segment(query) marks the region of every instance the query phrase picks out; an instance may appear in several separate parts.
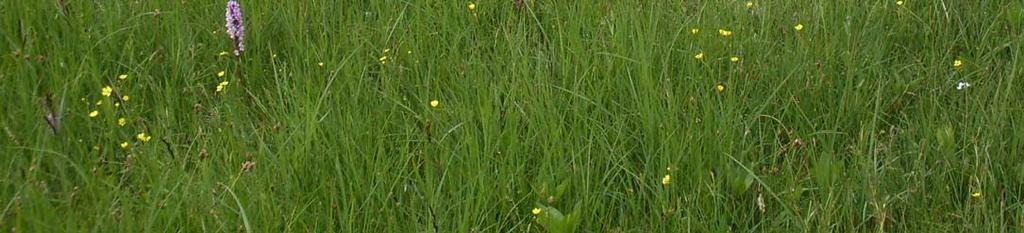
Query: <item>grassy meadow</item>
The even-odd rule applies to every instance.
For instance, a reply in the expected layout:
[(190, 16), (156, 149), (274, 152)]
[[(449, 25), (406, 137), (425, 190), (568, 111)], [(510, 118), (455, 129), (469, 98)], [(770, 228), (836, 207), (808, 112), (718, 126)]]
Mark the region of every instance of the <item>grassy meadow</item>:
[(0, 232), (805, 232), (1024, 232), (1024, 79), (1024, 0), (795, 0), (789, 1), (683, 0), (667, 1), (433, 0), (295, 1), (239, 0), (244, 14), (245, 50), (237, 57), (225, 29), (225, 0), (206, 1), (184, 0), (0, 0)]

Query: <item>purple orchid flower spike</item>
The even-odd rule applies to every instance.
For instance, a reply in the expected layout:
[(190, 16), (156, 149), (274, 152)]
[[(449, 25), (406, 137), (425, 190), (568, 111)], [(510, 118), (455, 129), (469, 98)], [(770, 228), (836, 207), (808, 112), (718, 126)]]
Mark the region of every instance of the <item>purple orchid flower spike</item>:
[(234, 54), (237, 56), (241, 56), (241, 54), (244, 50), (244, 43), (245, 29), (243, 23), (243, 18), (240, 4), (235, 0), (228, 0), (226, 7), (226, 24), (227, 32), (234, 44)]

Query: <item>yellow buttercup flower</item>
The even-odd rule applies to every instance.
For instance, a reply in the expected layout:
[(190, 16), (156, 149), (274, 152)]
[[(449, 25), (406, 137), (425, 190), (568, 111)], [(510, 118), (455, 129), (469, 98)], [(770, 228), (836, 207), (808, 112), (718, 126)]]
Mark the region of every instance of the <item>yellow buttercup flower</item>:
[(126, 118), (119, 118), (118, 121), (118, 125), (120, 126), (124, 126), (128, 123)]
[(222, 81), (222, 82), (218, 84), (216, 88), (216, 92), (222, 92), (226, 87), (229, 83), (228, 81)]
[(723, 84), (717, 84), (714, 89), (719, 93), (721, 93), (725, 91), (726, 90), (726, 86)]
[(383, 56), (378, 59), (378, 60), (380, 64), (386, 64), (388, 58), (387, 56)]
[(321, 62), (320, 63), (319, 61), (318, 66), (323, 67), (325, 66), (325, 63)]
[(108, 86), (106, 86), (101, 89), (101, 94), (104, 96), (110, 96), (112, 92), (112, 87)]
[(219, 77), (224, 77), (226, 75), (226, 71), (222, 71), (224, 70), (220, 71), (216, 74), (218, 78)]
[(472, 2), (471, 1), (468, 5), (468, 9), (471, 11), (475, 10), (476, 6), (476, 4)]
[(87, 115), (91, 118), (97, 117), (99, 114), (99, 112), (95, 110), (91, 112)]
[(661, 183), (664, 185), (669, 185), (671, 182), (671, 177), (670, 175), (666, 175), (661, 179)]
[(220, 56), (227, 56), (230, 54), (226, 51), (223, 51), (218, 54)]
[(751, 1), (749, 1), (744, 5), (748, 8), (752, 8), (754, 7), (754, 3)]
[(435, 108), (439, 106), (440, 102), (437, 100), (433, 100), (429, 102), (430, 106)]
[(794, 28), (796, 31), (800, 31), (803, 30), (804, 26), (801, 24), (796, 24), (798, 25), (794, 26)]
[(702, 60), (704, 57), (704, 53), (702, 52), (700, 52), (693, 57), (698, 60)]
[(126, 102), (130, 100), (130, 97), (127, 95), (125, 95), (121, 97), (122, 101)]
[(898, 6), (902, 6), (904, 3), (904, 1), (896, 1), (896, 5)]
[(99, 100), (95, 105), (97, 106), (101, 106), (103, 104), (103, 100)]
[(692, 34), (695, 35), (699, 34), (700, 30), (701, 29), (696, 28), (692, 28), (691, 31)]
[(719, 29), (719, 34), (724, 37), (728, 37), (732, 35), (732, 32), (724, 29)]
[(140, 134), (136, 135), (136, 139), (137, 139), (142, 142), (145, 143), (151, 140), (151, 136), (149, 136), (144, 133), (138, 133)]
[(532, 212), (533, 215), (538, 215), (542, 213), (542, 210), (539, 208), (533, 208), (531, 212)]
[(738, 57), (731, 57), (730, 60), (732, 62), (736, 62), (740, 61), (740, 58)]
[(118, 76), (119, 81), (120, 80), (124, 80), (128, 78), (128, 75), (126, 74), (122, 74)]
[(971, 194), (971, 197), (976, 198), (980, 198), (982, 195), (982, 193), (980, 192), (975, 192)]
[(128, 142), (122, 142), (120, 145), (120, 147), (124, 149), (128, 148), (129, 144)]
[(956, 68), (961, 68), (963, 64), (962, 60), (961, 60), (958, 59), (953, 62), (953, 66)]

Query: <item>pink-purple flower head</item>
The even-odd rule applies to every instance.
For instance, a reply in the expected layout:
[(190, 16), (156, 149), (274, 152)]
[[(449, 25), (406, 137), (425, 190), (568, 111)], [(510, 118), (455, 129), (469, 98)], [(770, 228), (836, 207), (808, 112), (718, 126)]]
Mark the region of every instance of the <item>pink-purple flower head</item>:
[(243, 23), (243, 18), (240, 4), (235, 0), (228, 0), (226, 7), (226, 23), (227, 33), (234, 43), (234, 54), (239, 57), (244, 50), (244, 43), (245, 29)]

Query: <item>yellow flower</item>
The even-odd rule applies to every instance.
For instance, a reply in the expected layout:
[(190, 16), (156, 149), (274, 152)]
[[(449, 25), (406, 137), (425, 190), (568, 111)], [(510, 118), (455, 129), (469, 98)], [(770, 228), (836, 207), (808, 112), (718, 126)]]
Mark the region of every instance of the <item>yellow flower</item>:
[(963, 64), (964, 63), (960, 60), (958, 59), (953, 62), (953, 66), (956, 68), (961, 68)]
[(975, 192), (970, 195), (975, 198), (980, 198), (982, 195), (982, 193), (980, 192)]
[(724, 37), (728, 37), (732, 35), (732, 32), (724, 29), (719, 29), (719, 34)]
[(218, 54), (220, 56), (227, 56), (230, 54), (226, 51), (223, 51)]
[(392, 50), (390, 49), (385, 49), (384, 48), (383, 53), (388, 53)]
[(754, 4), (752, 1), (749, 1), (745, 4), (747, 8), (753, 8)]
[(476, 4), (472, 2), (471, 1), (468, 5), (468, 9), (471, 11), (475, 10), (476, 6)]
[(387, 56), (383, 56), (379, 58), (378, 61), (382, 64), (386, 64), (388, 58)]
[(91, 112), (87, 115), (91, 118), (97, 117), (99, 114), (99, 112), (95, 110)]
[(721, 93), (725, 91), (726, 87), (725, 85), (720, 83), (715, 86), (715, 91), (718, 91), (716, 92)]
[(805, 27), (801, 24), (796, 24), (798, 25), (794, 26), (794, 28), (796, 31), (800, 31)]
[(439, 106), (440, 102), (437, 100), (433, 100), (429, 102), (430, 106), (435, 108)]
[(120, 80), (124, 80), (128, 78), (128, 75), (126, 74), (122, 74), (118, 76), (119, 81)]
[(732, 62), (736, 62), (740, 61), (740, 58), (738, 57), (731, 57), (730, 60)]
[(216, 92), (222, 92), (226, 87), (229, 83), (228, 81), (222, 81), (222, 82), (218, 84), (216, 88)]
[(671, 177), (670, 175), (666, 175), (661, 179), (661, 183), (664, 185), (669, 185), (671, 182)]
[(114, 105), (115, 107), (119, 107), (122, 105), (118, 102), (115, 102)]
[(902, 6), (904, 3), (904, 1), (896, 1), (896, 5), (898, 6)]
[(121, 148), (126, 149), (129, 145), (129, 143), (127, 142), (122, 142), (120, 145)]
[(692, 34), (695, 35), (699, 34), (700, 30), (697, 28), (692, 28), (691, 31)]
[(130, 97), (127, 95), (125, 95), (121, 97), (122, 101), (126, 102), (130, 100)]
[(220, 71), (216, 74), (218, 78), (219, 77), (224, 77), (226, 75), (226, 71), (222, 71), (224, 70)]
[(533, 208), (531, 212), (532, 212), (533, 215), (538, 215), (542, 213), (542, 210), (539, 208)]
[(136, 136), (136, 140), (137, 139), (142, 142), (145, 143), (151, 140), (151, 136), (149, 136), (144, 133), (140, 133)]
[(103, 100), (99, 100), (95, 105), (97, 106), (101, 106), (103, 104)]
[(321, 62), (320, 63), (319, 61), (318, 66), (323, 67), (325, 66), (325, 63)]
[(101, 94), (104, 96), (110, 96), (112, 92), (112, 87), (108, 86), (106, 86), (101, 89)]
[(704, 53), (702, 52), (700, 52), (693, 57), (698, 60), (702, 60), (704, 57)]
[(126, 118), (119, 118), (118, 121), (118, 125), (120, 126), (124, 126), (128, 123)]

